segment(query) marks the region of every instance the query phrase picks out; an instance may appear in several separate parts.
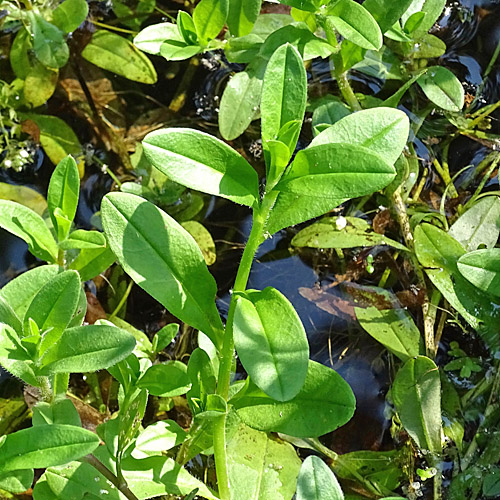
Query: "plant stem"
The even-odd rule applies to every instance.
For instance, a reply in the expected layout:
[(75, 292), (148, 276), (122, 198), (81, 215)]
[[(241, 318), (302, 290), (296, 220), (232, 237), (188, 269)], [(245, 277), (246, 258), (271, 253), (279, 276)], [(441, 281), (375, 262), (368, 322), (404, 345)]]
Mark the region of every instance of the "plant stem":
[(134, 283), (132, 279), (128, 284), (127, 288), (124, 293), (114, 311), (108, 316), (108, 320), (111, 321), (115, 318), (122, 308), (127, 300), (132, 288)]
[(80, 460), (89, 464), (93, 466), (97, 470), (108, 480), (129, 500), (139, 500), (137, 496), (129, 489), (127, 484), (122, 482), (101, 462), (97, 458), (91, 454), (90, 454), (80, 459)]
[(40, 376), (42, 377), (38, 377), (39, 386), (41, 394), (42, 400), (42, 401), (46, 402), (50, 404), (53, 402), (54, 396), (52, 388), (50, 382), (49, 378), (46, 376)]
[[(241, 259), (234, 285), (233, 293), (229, 309), (221, 353), (217, 389), (216, 393), (226, 400), (228, 399), (234, 350), (233, 325), (237, 293), (246, 290), (252, 264), (257, 250), (264, 238), (264, 227), (268, 216), (277, 196), (278, 192), (271, 192), (265, 195), (260, 206), (255, 206), (253, 212), (253, 225)], [(226, 414), (214, 420), (214, 452), (220, 500), (230, 500), (229, 479), (226, 456), (226, 439), (225, 432)]]

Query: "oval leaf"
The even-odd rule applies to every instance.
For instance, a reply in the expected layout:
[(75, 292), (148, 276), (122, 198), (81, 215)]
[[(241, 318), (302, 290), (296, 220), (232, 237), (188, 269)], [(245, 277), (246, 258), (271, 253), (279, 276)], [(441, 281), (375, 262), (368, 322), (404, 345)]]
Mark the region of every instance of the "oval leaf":
[(297, 500), (344, 500), (344, 496), (341, 488), (334, 474), (321, 458), (311, 455), (305, 459), (301, 467), (297, 481), (297, 491), (296, 496)]
[(177, 41), (179, 42), (183, 40), (176, 25), (172, 23), (160, 23), (144, 28), (134, 39), (134, 45), (139, 49), (147, 53), (155, 55), (160, 54), (161, 46), (166, 40)]
[(189, 188), (227, 198), (237, 203), (252, 206), (258, 197), (258, 177), (256, 172), (242, 156), (225, 143), (208, 134), (191, 129), (175, 128), (157, 130), (147, 135), (143, 142), (144, 151), (149, 161), (163, 173), (176, 182)]
[(21, 469), (44, 468), (57, 465), (61, 465), (84, 456), (94, 451), (99, 446), (99, 439), (97, 435), (85, 429), (68, 425), (55, 424), (43, 427), (43, 433), (36, 426), (7, 435), (0, 447), (0, 472), (12, 471)]
[(102, 219), (105, 233), (111, 248), (124, 269), (138, 285), (160, 302), (178, 318), (209, 335), (212, 341), (217, 345), (217, 332), (222, 331), (222, 325), (215, 303), (217, 288), (216, 283), (206, 267), (202, 253), (193, 238), (173, 219), (154, 205), (137, 196), (123, 193), (111, 193), (104, 198), (102, 204)]
[(137, 383), (137, 386), (148, 390), (150, 394), (163, 397), (170, 397), (179, 396), (186, 393), (190, 389), (191, 385), (187, 372), (187, 366), (183, 363), (179, 361), (174, 361), (163, 364), (152, 365), (144, 374)]
[(82, 57), (90, 62), (103, 69), (113, 72), (130, 80), (148, 84), (154, 84), (157, 80), (157, 75), (154, 67), (149, 58), (137, 50), (132, 43), (123, 37), (105, 30), (98, 30), (94, 34), (90, 43), (86, 46), (82, 52)]
[(500, 297), (500, 249), (496, 248), (491, 249), (477, 250), (464, 255), (458, 260), (458, 268), (463, 276), (478, 288), (495, 296)]
[(88, 3), (84, 0), (65, 0), (55, 8), (52, 14), (52, 21), (55, 25), (66, 33), (69, 33), (77, 29), (85, 20), (89, 11)]
[(229, 0), (201, 0), (197, 5), (193, 12), (193, 20), (198, 35), (202, 42), (207, 42), (217, 36), (223, 28), (228, 14), (229, 6)]
[(464, 98), (465, 92), (460, 82), (454, 74), (449, 70), (443, 67), (435, 66), (428, 69), (428, 71), (418, 78), (417, 82), (427, 97), (436, 105), (445, 110), (457, 112), (461, 110), (464, 104)]
[(48, 349), (42, 360), (42, 369), (44, 374), (65, 373), (75, 373), (92, 372), (110, 367), (128, 356), (133, 350), (136, 344), (135, 338), (129, 333), (122, 329), (105, 325), (88, 325), (67, 329), (56, 344)]
[(261, 8), (262, 0), (230, 0), (227, 24), (231, 33), (235, 37), (242, 37), (250, 33), (259, 15)]
[(249, 426), (263, 431), (274, 432), (279, 432), (297, 437), (317, 437), (332, 431), (348, 422), (354, 413), (355, 407), (355, 396), (346, 381), (333, 370), (316, 362), (310, 361), (306, 378), (302, 389), (292, 400), (285, 402), (279, 402), (268, 397), (253, 385), (241, 396), (231, 401), (242, 420)]
[(269, 287), (262, 291), (249, 291), (237, 297), (233, 324), (235, 345), (242, 364), (254, 383), (270, 397), (279, 401), (287, 401), (296, 396), (302, 387), (308, 371), (309, 348), (305, 330), (297, 313), (290, 302), (276, 289)]

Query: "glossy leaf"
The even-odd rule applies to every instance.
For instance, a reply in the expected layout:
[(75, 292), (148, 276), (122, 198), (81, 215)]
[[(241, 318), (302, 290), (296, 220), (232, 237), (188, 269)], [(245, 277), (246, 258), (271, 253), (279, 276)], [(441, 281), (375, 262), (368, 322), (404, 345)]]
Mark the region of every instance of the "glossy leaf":
[(107, 269), (115, 262), (115, 256), (108, 246), (107, 248), (89, 249), (83, 249), (75, 260), (69, 264), (69, 268), (78, 271), (78, 272), (83, 283), (84, 282), (94, 278)]
[(392, 309), (380, 310), (375, 307), (363, 308), (355, 307), (356, 316), (360, 324), (372, 337), (383, 345), (391, 352), (403, 361), (407, 360), (418, 355), (420, 351), (420, 345), (421, 339), (420, 332), (413, 320), (407, 311), (403, 309)]
[(297, 500), (344, 500), (344, 496), (341, 488), (334, 474), (321, 458), (311, 455), (306, 458), (303, 463), (300, 470), (297, 481)]
[(254, 383), (270, 397), (279, 401), (288, 401), (297, 395), (302, 387), (308, 371), (309, 347), (305, 331), (299, 316), (287, 298), (274, 288), (269, 287), (261, 291), (249, 290), (237, 298), (233, 324), (235, 345), (241, 362)]
[(121, 265), (137, 284), (161, 303), (180, 319), (209, 335), (212, 341), (217, 345), (218, 332), (222, 330), (222, 324), (215, 304), (216, 284), (205, 264), (202, 253), (194, 240), (180, 225), (160, 209), (136, 196), (123, 193), (107, 194), (102, 203), (102, 218), (106, 236), (111, 247)]
[(161, 45), (167, 40), (183, 41), (176, 24), (171, 23), (158, 23), (144, 28), (134, 39), (134, 45), (139, 49), (147, 53), (155, 55), (160, 54)]
[(65, 33), (69, 33), (75, 31), (85, 20), (87, 16), (89, 8), (87, 2), (84, 0), (65, 0), (55, 8), (52, 13), (52, 22)]
[(279, 432), (297, 437), (316, 437), (332, 431), (348, 422), (354, 413), (355, 405), (355, 398), (348, 384), (333, 370), (316, 362), (310, 361), (305, 382), (300, 392), (292, 400), (285, 402), (279, 402), (268, 397), (255, 386), (251, 386), (239, 397), (234, 398), (231, 402), (234, 406), (243, 422), (256, 429), (271, 432)]
[(463, 276), (469, 280), (474, 285), (481, 290), (490, 294), (500, 297), (500, 249), (495, 248), (478, 250), (463, 255), (458, 262), (458, 268)]
[(83, 58), (101, 68), (112, 72), (122, 76), (130, 80), (148, 84), (154, 84), (157, 80), (157, 75), (154, 67), (149, 58), (137, 50), (132, 43), (125, 38), (109, 31), (103, 30), (97, 30), (93, 35), (89, 44), (87, 44), (81, 54)]
[(395, 176), (395, 169), (383, 160), (381, 156), (364, 147), (345, 143), (333, 144), (315, 145), (300, 151), (296, 156), (291, 166), (275, 188), (280, 191), (309, 197), (314, 196), (321, 198), (335, 199), (348, 198), (369, 194), (388, 185)]
[(262, 0), (230, 0), (227, 20), (227, 24), (232, 35), (236, 37), (241, 37), (247, 35), (251, 32), (260, 12)]
[(405, 251), (409, 251), (405, 246), (383, 235), (371, 231), (370, 225), (361, 219), (353, 217), (327, 217), (303, 229), (296, 234), (292, 240), (292, 245), (299, 247), (326, 248), (342, 248), (369, 247), (379, 245), (387, 245)]
[(29, 329), (29, 321), (32, 320), (36, 323), (41, 332), (45, 334), (40, 347), (41, 353), (59, 339), (64, 330), (68, 325), (71, 320), (79, 302), (81, 284), (78, 273), (74, 271), (65, 271), (56, 276), (44, 286), (40, 290), (34, 298), (29, 307), (24, 318), (24, 329), (25, 335), (28, 335)]
[(12, 493), (17, 494), (21, 494), (25, 492), (30, 489), (33, 483), (34, 477), (34, 471), (31, 469), (24, 469), (26, 470), (21, 470), (4, 473), (0, 475), (0, 489)]
[(23, 273), (0, 289), (0, 296), (4, 299), (20, 318), (24, 318), (26, 312), (36, 294), (50, 281), (59, 273), (59, 268), (55, 265), (43, 265)]
[(420, 449), (436, 454), (441, 453), (441, 386), (438, 368), (432, 360), (424, 356), (418, 356), (407, 361), (398, 372), (392, 386), (391, 394), (395, 406), (404, 427), (417, 444)]
[(57, 27), (47, 21), (40, 15), (31, 10), (26, 13), (29, 20), (33, 36), (33, 47), (36, 57), (41, 63), (50, 68), (61, 68), (66, 64), (69, 58), (69, 49), (64, 39), (62, 31)]
[(58, 252), (56, 243), (50, 231), (41, 217), (30, 209), (20, 204), (6, 200), (0, 200), (0, 227), (6, 230), (25, 241), (28, 245), (30, 252), (37, 257), (48, 262), (56, 262)]
[(457, 77), (449, 69), (439, 66), (432, 67), (417, 80), (418, 83), (427, 97), (435, 104), (445, 110), (457, 112), (461, 110), (464, 104), (464, 99), (465, 91)]
[(227, 19), (229, 7), (229, 0), (201, 0), (197, 5), (193, 12), (193, 18), (197, 33), (202, 42), (206, 43), (217, 36), (222, 29)]
[(172, 397), (184, 394), (188, 391), (191, 385), (187, 372), (187, 366), (183, 363), (179, 361), (173, 361), (162, 364), (152, 365), (137, 382), (138, 387), (147, 389), (151, 395), (165, 397)]
[(480, 200), (458, 218), (449, 230), (448, 234), (461, 243), (465, 250), (470, 251), (476, 250), (482, 245), (491, 248), (495, 246), (498, 240), (500, 233), (500, 199), (495, 196), (489, 196)]
[(134, 349), (136, 342), (133, 336), (127, 332), (119, 328), (102, 325), (88, 325), (71, 328), (66, 330), (55, 345), (48, 349), (42, 360), (42, 369), (44, 374), (77, 372), (79, 373), (96, 371), (110, 367), (128, 356)]
[(405, 113), (399, 110), (385, 107), (376, 108), (360, 111), (345, 117), (338, 121), (315, 137), (311, 143), (310, 147), (323, 144), (340, 143), (354, 144), (367, 148), (373, 152), (379, 154), (387, 163), (394, 164), (405, 147), (409, 132), (409, 120)]
[(43, 468), (57, 465), (61, 465), (84, 456), (94, 451), (100, 443), (97, 435), (87, 430), (73, 426), (56, 424), (45, 427), (43, 433), (36, 426), (7, 435), (0, 447), (0, 472), (14, 471), (21, 469)]
[[(78, 203), (80, 185), (79, 172), (75, 160), (69, 155), (57, 165), (51, 177), (48, 190), (47, 201), (49, 209), (49, 213), (56, 231), (59, 241), (64, 240), (68, 234), (73, 220), (75, 216)], [(56, 209), (60, 210), (56, 214)]]
[(277, 499), (291, 499), (294, 493), (297, 475), (299, 471), (301, 463), (294, 449), (290, 444), (271, 437), (265, 433), (253, 429), (238, 421), (237, 417), (232, 418), (237, 421), (230, 429), (226, 438), (227, 446), (229, 482), (232, 499), (258, 500)]
[(346, 39), (363, 48), (371, 50), (377, 50), (381, 48), (382, 44), (382, 33), (377, 23), (368, 10), (361, 5), (351, 0), (341, 0), (338, 2), (334, 3), (332, 7), (327, 10), (328, 17), (339, 33)]
[(192, 129), (176, 128), (170, 128), (153, 132), (147, 135), (143, 142), (144, 151), (149, 161), (157, 168), (175, 182), (193, 189), (227, 198), (232, 201), (246, 205), (252, 206), (258, 197), (258, 177), (255, 171), (242, 156), (228, 145), (212, 136)]
[[(276, 50), (269, 61), (264, 78), (261, 101), (261, 117), (262, 137), (263, 141), (276, 139), (279, 132), (285, 124), (297, 120), (301, 123), (304, 117), (307, 95), (307, 76), (301, 56), (291, 44), (286, 44)], [(291, 150), (295, 150), (295, 144), (291, 144)]]

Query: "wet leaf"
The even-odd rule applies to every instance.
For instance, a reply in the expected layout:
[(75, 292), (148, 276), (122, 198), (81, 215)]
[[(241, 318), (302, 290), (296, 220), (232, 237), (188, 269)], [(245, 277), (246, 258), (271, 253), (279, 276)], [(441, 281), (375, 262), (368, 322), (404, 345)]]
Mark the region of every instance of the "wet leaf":
[(304, 460), (300, 470), (297, 482), (297, 500), (344, 500), (344, 496), (341, 488), (334, 474), (321, 458), (311, 455)]
[(251, 32), (260, 12), (262, 0), (231, 0), (229, 3), (229, 8), (227, 20), (227, 24), (232, 35), (236, 37), (241, 37), (247, 35)]
[(449, 70), (440, 66), (435, 66), (428, 69), (428, 71), (418, 78), (417, 82), (429, 99), (435, 104), (445, 110), (457, 112), (461, 110), (464, 104), (464, 89), (455, 75)]
[(26, 186), (16, 185), (0, 182), (0, 199), (13, 201), (21, 204), (29, 208), (41, 216), (42, 216), (47, 208), (47, 202), (43, 195), (33, 189)]
[(358, 218), (350, 217), (327, 217), (305, 228), (296, 234), (292, 240), (292, 245), (299, 247), (326, 248), (342, 248), (369, 247), (379, 245), (387, 245), (405, 251), (409, 251), (405, 246), (381, 234), (372, 232), (370, 226), (364, 221)]
[(315, 137), (309, 147), (334, 143), (344, 143), (362, 146), (379, 155), (390, 164), (394, 164), (401, 154), (408, 138), (409, 132), (409, 121), (406, 115), (402, 111), (390, 108), (380, 107), (376, 108), (360, 111), (345, 117), (338, 121)]
[(297, 395), (302, 387), (308, 371), (309, 353), (309, 346), (303, 325), (291, 303), (276, 289), (269, 287), (261, 291), (249, 290), (237, 297), (233, 324), (235, 345), (242, 364), (254, 383), (270, 397), (279, 401), (288, 401)]
[(99, 439), (97, 435), (87, 430), (75, 426), (55, 424), (44, 427), (44, 432), (40, 432), (40, 428), (32, 427), (7, 435), (0, 448), (0, 472), (14, 471), (20, 469), (42, 468), (64, 464), (93, 452), (99, 444)]
[(207, 229), (203, 225), (196, 221), (187, 221), (181, 223), (182, 227), (188, 231), (194, 239), (200, 248), (206, 263), (208, 267), (216, 262), (216, 251), (215, 244), (211, 235)]
[(474, 285), (481, 290), (495, 296), (500, 297), (500, 249), (496, 248), (477, 250), (466, 254), (461, 257), (458, 262), (458, 268), (462, 275), (470, 281)]
[(407, 360), (418, 355), (420, 351), (420, 347), (421, 339), (420, 332), (408, 312), (403, 309), (394, 309), (380, 310), (375, 307), (370, 307), (365, 309), (357, 307), (355, 309), (357, 319), (360, 324), (372, 337), (383, 345), (391, 352), (403, 361)]
[(154, 67), (149, 58), (136, 49), (132, 43), (123, 37), (105, 30), (98, 30), (94, 34), (90, 43), (86, 46), (82, 52), (82, 57), (92, 63), (101, 68), (112, 72), (122, 76), (130, 80), (148, 84), (154, 84), (157, 80), (157, 75)]
[(215, 304), (216, 284), (207, 268), (202, 254), (193, 238), (174, 220), (158, 208), (139, 197), (123, 193), (107, 194), (102, 203), (102, 218), (106, 236), (109, 244), (124, 269), (134, 281), (180, 319), (209, 335), (214, 343), (218, 344), (218, 332), (222, 330), (222, 324)]
[(460, 216), (457, 220), (451, 227), (448, 233), (461, 244), (468, 251), (476, 250), (482, 245), (491, 248), (495, 246), (498, 240), (500, 233), (500, 199), (495, 196), (489, 196), (480, 200), (468, 210)]
[(36, 63), (27, 72), (23, 90), (25, 98), (34, 108), (42, 105), (53, 95), (57, 84), (59, 73), (57, 69), (56, 70), (46, 67), (40, 63)]
[(34, 471), (31, 469), (26, 469), (24, 470), (13, 471), (1, 474), (0, 475), (0, 489), (15, 494), (19, 494), (23, 493), (29, 489), (32, 485), (34, 477)]
[(214, 38), (220, 33), (227, 19), (229, 8), (229, 0), (201, 0), (194, 9), (193, 14), (193, 18), (197, 33), (201, 41), (205, 43)]
[(331, 369), (316, 362), (310, 361), (307, 375), (301, 391), (291, 400), (284, 402), (279, 402), (268, 397), (253, 384), (240, 395), (238, 395), (231, 401), (243, 422), (255, 429), (271, 432), (279, 432), (297, 437), (316, 437), (332, 431), (348, 422), (354, 413), (355, 405), (355, 399), (351, 389), (341, 376)]
[(187, 366), (183, 363), (179, 361), (173, 361), (162, 364), (152, 365), (137, 382), (137, 386), (148, 390), (150, 394), (163, 397), (172, 397), (184, 394), (190, 389), (191, 385), (187, 372)]
[(253, 429), (233, 417), (236, 421), (232, 429), (228, 430), (227, 443), (229, 483), (232, 499), (265, 500), (272, 498), (282, 500), (291, 499), (295, 491), (295, 486), (301, 463), (294, 449), (290, 444)]
[(259, 196), (258, 187), (258, 177), (256, 172), (242, 156), (225, 143), (208, 134), (191, 129), (177, 128), (170, 128), (156, 131), (148, 134), (143, 142), (144, 151), (151, 164), (176, 182), (189, 188), (227, 198), (237, 203), (252, 206)]
[(336, 29), (344, 38), (365, 49), (377, 50), (381, 48), (382, 44), (382, 33), (377, 23), (368, 10), (361, 5), (351, 0), (341, 0), (326, 10), (327, 16)]
[(54, 9), (52, 13), (52, 22), (65, 33), (70, 33), (76, 30), (85, 20), (87, 16), (89, 8), (87, 2), (84, 0), (65, 0)]
[(441, 454), (441, 386), (438, 368), (432, 360), (424, 356), (418, 356), (407, 361), (398, 372), (392, 386), (391, 393), (394, 404), (404, 427), (417, 444), (421, 450), (427, 450), (434, 454)]
[[(304, 117), (307, 95), (307, 76), (301, 56), (291, 44), (285, 44), (274, 52), (267, 66), (264, 78), (261, 99), (261, 117), (262, 141), (266, 141), (276, 139), (280, 131), (285, 124), (294, 121), (302, 122)], [(290, 151), (295, 150), (295, 143), (290, 143)]]
[(42, 218), (30, 209), (18, 203), (5, 200), (0, 200), (0, 226), (4, 229), (25, 241), (28, 245), (30, 252), (37, 257), (48, 262), (56, 262), (58, 253), (57, 245), (50, 231)]
[(44, 374), (65, 373), (80, 373), (96, 371), (110, 367), (128, 356), (134, 349), (136, 342), (133, 336), (120, 328), (102, 325), (86, 325), (67, 329), (62, 335), (57, 343), (49, 348), (42, 359), (42, 369)]

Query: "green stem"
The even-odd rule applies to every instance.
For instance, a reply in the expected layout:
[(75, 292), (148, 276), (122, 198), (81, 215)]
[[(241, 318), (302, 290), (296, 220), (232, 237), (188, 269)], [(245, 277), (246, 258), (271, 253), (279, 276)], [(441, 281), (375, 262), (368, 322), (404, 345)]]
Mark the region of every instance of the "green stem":
[[(260, 206), (254, 207), (252, 229), (242, 256), (236, 277), (226, 325), (222, 348), (220, 354), (220, 363), (216, 393), (226, 400), (228, 399), (234, 350), (233, 321), (236, 304), (235, 298), (238, 292), (242, 292), (246, 289), (252, 264), (257, 250), (264, 238), (264, 229), (267, 218), (277, 196), (277, 192), (270, 192), (265, 195)], [(229, 479), (226, 456), (226, 439), (225, 432), (226, 414), (214, 420), (214, 452), (220, 500), (230, 500)]]
[(59, 373), (54, 375), (53, 384), (53, 399), (60, 399), (65, 398), (68, 389), (69, 381), (69, 373)]
[(39, 386), (41, 394), (42, 400), (42, 401), (46, 402), (50, 404), (53, 402), (54, 396), (52, 388), (50, 382), (49, 378), (46, 376), (40, 376), (42, 377), (38, 377)]
[(352, 111), (358, 111), (362, 109), (360, 104), (350, 84), (349, 80), (347, 76), (347, 72), (343, 71), (342, 63), (342, 59), (340, 54), (332, 55), (332, 59), (334, 67), (333, 70), (334, 76), (336, 80), (340, 90), (344, 98)]
[(134, 283), (132, 279), (128, 284), (127, 288), (124, 293), (114, 311), (108, 316), (108, 320), (111, 321), (115, 318), (120, 311), (124, 305), (128, 298)]

